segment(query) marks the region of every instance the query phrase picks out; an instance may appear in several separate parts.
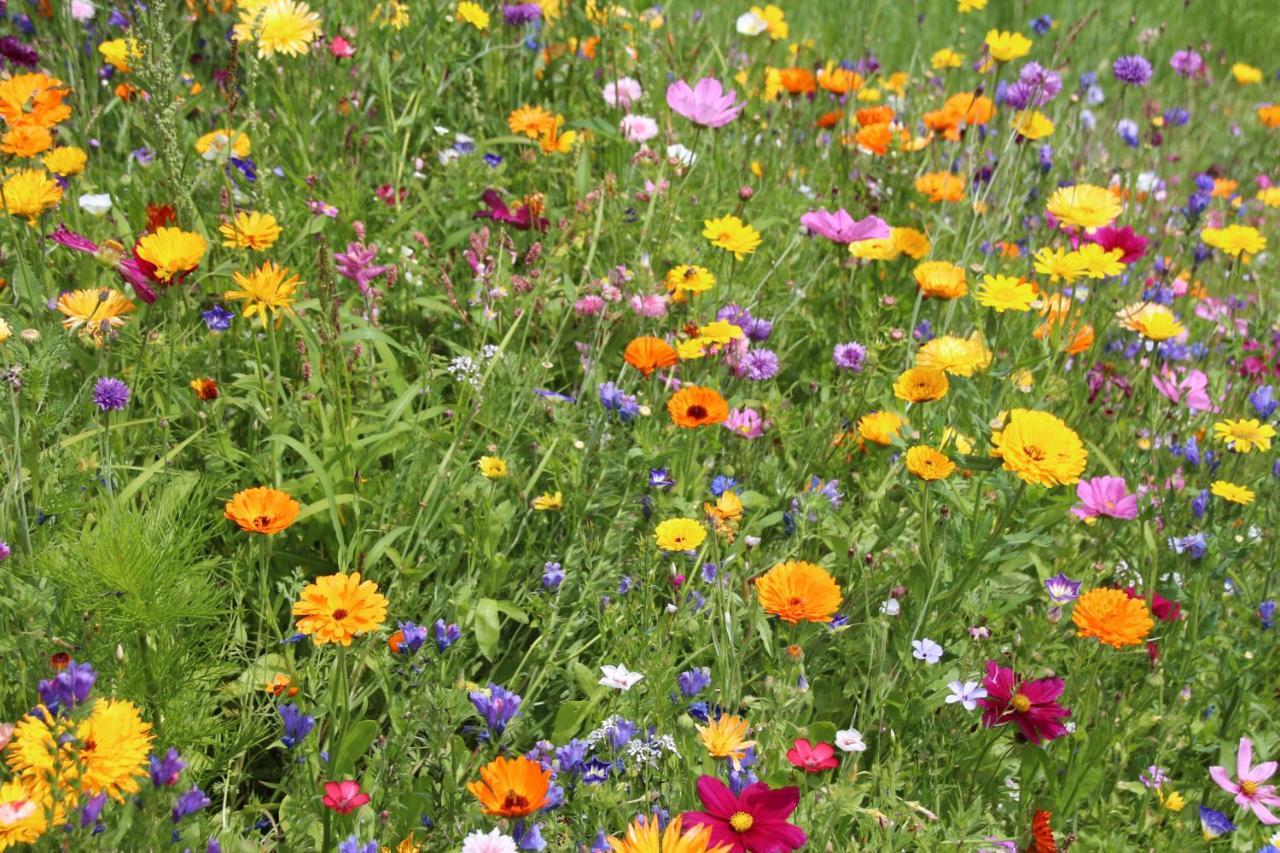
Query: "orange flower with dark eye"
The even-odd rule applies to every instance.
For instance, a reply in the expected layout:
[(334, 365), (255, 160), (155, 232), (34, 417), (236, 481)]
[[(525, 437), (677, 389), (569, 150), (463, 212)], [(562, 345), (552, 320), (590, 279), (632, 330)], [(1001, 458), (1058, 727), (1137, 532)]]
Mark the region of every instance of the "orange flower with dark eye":
[(668, 411), (674, 423), (683, 428), (692, 428), (718, 424), (727, 420), (729, 413), (728, 404), (720, 394), (714, 390), (689, 384), (677, 392), (668, 403)]
[(260, 534), (273, 535), (287, 529), (295, 520), (300, 510), (300, 504), (284, 492), (269, 487), (255, 487), (238, 492), (225, 506), (225, 517), (235, 522), (244, 530)]
[(819, 117), (816, 124), (818, 128), (831, 128), (840, 123), (844, 116), (844, 111), (840, 110), (835, 110), (826, 113)]
[(642, 336), (634, 339), (628, 344), (624, 352), (624, 360), (647, 377), (656, 369), (674, 366), (679, 361), (675, 349), (661, 339), (650, 336)]
[(803, 621), (823, 623), (829, 622), (841, 604), (841, 589), (830, 574), (817, 564), (801, 561), (788, 561), (776, 565), (754, 582), (760, 603), (764, 611), (793, 624)]
[(204, 401), (209, 401), (216, 400), (219, 395), (219, 388), (216, 380), (209, 378), (198, 378), (191, 381), (190, 385), (199, 400)]
[(522, 818), (536, 812), (547, 804), (552, 771), (543, 769), (539, 763), (522, 756), (512, 759), (499, 756), (480, 769), (481, 781), (467, 783), (467, 788), (479, 801), (485, 814), (510, 818)]
[(388, 601), (378, 590), (377, 584), (370, 580), (362, 580), (359, 571), (350, 574), (340, 573), (320, 577), (304, 588), (299, 599), (292, 608), (293, 615), (300, 617), (297, 624), (298, 631), (313, 638), (318, 645), (338, 643), (348, 647), (355, 636), (377, 630), (385, 621)]

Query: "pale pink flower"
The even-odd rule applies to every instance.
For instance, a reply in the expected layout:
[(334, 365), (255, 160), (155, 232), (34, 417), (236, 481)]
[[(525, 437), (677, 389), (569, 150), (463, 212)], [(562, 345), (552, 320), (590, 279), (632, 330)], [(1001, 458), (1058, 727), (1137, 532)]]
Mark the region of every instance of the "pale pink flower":
[(1219, 411), (1218, 407), (1214, 406), (1207, 393), (1208, 377), (1202, 370), (1194, 369), (1187, 372), (1180, 380), (1172, 369), (1165, 365), (1159, 373), (1152, 376), (1153, 383), (1160, 392), (1173, 402), (1183, 404), (1193, 411)]
[(630, 301), (630, 305), (634, 313), (642, 317), (651, 318), (657, 318), (665, 316), (669, 310), (666, 296), (657, 294), (635, 294)]
[(1123, 477), (1103, 476), (1087, 480), (1081, 480), (1077, 485), (1077, 496), (1083, 504), (1073, 508), (1072, 513), (1083, 519), (1096, 517), (1100, 515), (1130, 521), (1138, 515), (1137, 497), (1128, 492), (1127, 485)]
[(1277, 796), (1275, 786), (1261, 784), (1274, 775), (1278, 766), (1276, 761), (1265, 762), (1252, 767), (1252, 742), (1243, 736), (1239, 742), (1236, 768), (1238, 780), (1233, 781), (1225, 768), (1218, 766), (1211, 767), (1209, 773), (1214, 782), (1226, 791), (1235, 795), (1235, 801), (1238, 806), (1251, 809), (1261, 822), (1268, 825), (1280, 825), (1280, 820), (1267, 808), (1280, 805), (1280, 796)]
[(764, 423), (758, 412), (751, 408), (739, 409), (731, 409), (727, 419), (724, 424), (725, 427), (740, 437), (748, 439), (756, 439), (764, 433)]
[(880, 217), (871, 216), (855, 221), (845, 209), (842, 208), (833, 213), (826, 210), (811, 211), (801, 215), (801, 224), (811, 232), (819, 235), (839, 244), (848, 244), (867, 240), (888, 238), (892, 230)]
[(628, 108), (643, 97), (643, 91), (640, 83), (630, 77), (623, 77), (605, 85), (603, 91), (604, 100), (608, 105), (619, 108)]
[(605, 302), (604, 298), (596, 294), (592, 294), (581, 297), (573, 306), (574, 312), (580, 316), (589, 317), (595, 316), (601, 313), (605, 306)]
[(692, 88), (682, 79), (669, 84), (666, 94), (667, 105), (675, 112), (698, 125), (714, 128), (722, 127), (736, 119), (745, 107), (745, 102), (737, 101), (737, 94), (733, 89), (726, 92), (720, 81), (714, 78), (700, 78)]
[(653, 138), (658, 134), (658, 126), (655, 120), (649, 116), (633, 114), (629, 114), (620, 121), (620, 129), (627, 141), (635, 143), (641, 143)]

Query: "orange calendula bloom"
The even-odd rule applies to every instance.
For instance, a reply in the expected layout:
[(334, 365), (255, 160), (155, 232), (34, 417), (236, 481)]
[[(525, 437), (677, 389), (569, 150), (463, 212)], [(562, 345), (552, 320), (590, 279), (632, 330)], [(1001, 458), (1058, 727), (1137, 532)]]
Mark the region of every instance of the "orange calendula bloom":
[(479, 801), (485, 814), (510, 818), (523, 818), (546, 806), (552, 771), (543, 769), (539, 763), (519, 755), (514, 759), (499, 756), (480, 769), (481, 781), (467, 783), (467, 788)]
[(10, 128), (26, 125), (33, 125), (50, 128), (70, 117), (72, 108), (62, 102), (68, 92), (62, 81), (42, 73), (19, 74), (0, 82), (0, 116)]
[(838, 609), (842, 599), (840, 587), (826, 570), (815, 564), (802, 561), (787, 561), (776, 565), (755, 581), (756, 591), (762, 607), (765, 611), (793, 624), (803, 621), (808, 622), (827, 623)]
[(1155, 624), (1143, 598), (1130, 598), (1124, 590), (1111, 588), (1097, 588), (1082, 594), (1074, 604), (1072, 619), (1078, 630), (1078, 637), (1093, 637), (1115, 648), (1139, 645), (1146, 639)]
[(311, 636), (317, 644), (339, 643), (348, 647), (354, 637), (377, 629), (385, 622), (388, 600), (379, 593), (377, 584), (369, 580), (362, 580), (359, 571), (350, 574), (340, 573), (320, 577), (304, 588), (299, 599), (292, 608), (293, 615), (300, 617), (297, 626), (299, 632)]
[(904, 422), (901, 417), (891, 412), (879, 411), (864, 415), (858, 422), (857, 427), (859, 436), (864, 440), (887, 447), (898, 434)]
[(948, 393), (949, 381), (945, 372), (931, 368), (921, 367), (913, 367), (903, 372), (895, 382), (893, 386), (896, 398), (913, 403), (922, 403), (940, 399)]
[(1088, 455), (1078, 435), (1062, 420), (1047, 412), (1014, 408), (1004, 429), (992, 433), (992, 455), (1002, 459), (1004, 469), (1013, 472), (1027, 483), (1051, 486), (1076, 483), (1086, 466)]
[(513, 111), (508, 118), (508, 127), (512, 133), (526, 136), (531, 139), (535, 139), (554, 130), (556, 126), (556, 119), (551, 113), (539, 106), (530, 106), (526, 104)]
[(703, 726), (695, 726), (699, 739), (713, 758), (729, 758), (736, 768), (748, 749), (756, 745), (756, 741), (747, 739), (749, 727), (748, 721), (741, 717), (725, 713)]
[(915, 189), (926, 196), (934, 203), (960, 201), (964, 196), (964, 180), (961, 176), (946, 172), (935, 172), (922, 175), (915, 180)]
[(673, 422), (684, 429), (718, 424), (727, 420), (729, 413), (728, 404), (716, 390), (689, 384), (676, 393), (669, 401), (667, 407)]
[(887, 124), (892, 122), (895, 116), (894, 110), (886, 106), (862, 108), (856, 111), (855, 118), (859, 126), (864, 127), (880, 124)]
[(779, 76), (782, 87), (790, 94), (811, 94), (817, 91), (817, 81), (813, 72), (806, 68), (799, 67), (779, 68)]
[(225, 506), (225, 518), (235, 522), (245, 531), (268, 535), (273, 535), (287, 529), (295, 520), (300, 510), (300, 504), (286, 493), (269, 487), (255, 487), (238, 492)]
[(658, 369), (674, 366), (678, 361), (676, 350), (660, 338), (649, 336), (642, 336), (634, 339), (628, 344), (624, 352), (624, 361), (647, 377)]
[(966, 273), (964, 268), (946, 261), (926, 261), (916, 267), (913, 274), (916, 282), (924, 296), (936, 298), (949, 299), (964, 297), (967, 293)]
[(53, 145), (52, 135), (48, 128), (37, 125), (21, 125), (6, 131), (0, 139), (0, 153), (8, 154), (23, 159), (30, 159), (49, 150)]
[(909, 449), (905, 455), (905, 465), (907, 470), (916, 477), (926, 481), (932, 481), (944, 479), (951, 475), (955, 469), (954, 463), (944, 454), (932, 448), (925, 446), (916, 446)]

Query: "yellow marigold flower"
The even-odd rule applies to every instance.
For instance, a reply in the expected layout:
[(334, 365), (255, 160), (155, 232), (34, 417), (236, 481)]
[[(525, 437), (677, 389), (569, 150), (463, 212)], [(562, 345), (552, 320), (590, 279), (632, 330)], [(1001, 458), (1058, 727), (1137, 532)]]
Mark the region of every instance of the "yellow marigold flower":
[(1086, 466), (1088, 455), (1078, 435), (1062, 420), (1046, 412), (1018, 408), (1012, 411), (1004, 428), (992, 433), (993, 455), (1003, 460), (1003, 468), (1014, 473), (1027, 483), (1050, 486), (1076, 483)]
[(1124, 272), (1125, 266), (1120, 260), (1123, 256), (1123, 250), (1119, 249), (1107, 250), (1095, 243), (1085, 243), (1073, 253), (1079, 257), (1087, 277), (1097, 279), (1118, 276)]
[(864, 82), (862, 76), (852, 70), (841, 67), (833, 60), (829, 60), (823, 68), (817, 72), (817, 83), (825, 90), (838, 95), (845, 95), (860, 88)]
[(664, 831), (659, 822), (651, 816), (638, 816), (628, 828), (623, 839), (609, 837), (610, 853), (730, 853), (731, 848), (726, 845), (711, 846), (711, 827), (694, 825), (685, 830), (682, 815), (676, 815), (667, 825)]
[(935, 70), (953, 69), (962, 67), (963, 63), (963, 56), (949, 48), (944, 48), (937, 51), (932, 55), (930, 60), (931, 68)]
[(98, 51), (107, 63), (122, 73), (130, 73), (133, 69), (131, 63), (142, 59), (141, 46), (135, 38), (121, 38), (103, 42), (98, 45)]
[(863, 440), (884, 446), (890, 445), (893, 438), (897, 437), (904, 421), (901, 417), (891, 412), (883, 411), (868, 413), (858, 420), (857, 428), (860, 436)]
[(975, 331), (967, 338), (945, 335), (938, 336), (925, 343), (918, 351), (916, 357), (916, 366), (933, 368), (953, 375), (969, 377), (979, 370), (984, 370), (991, 364), (993, 357), (979, 333)]
[(1071, 282), (1086, 275), (1086, 260), (1078, 254), (1062, 248), (1053, 249), (1047, 246), (1037, 251), (1034, 257), (1034, 268), (1037, 273), (1049, 276), (1051, 281), (1055, 282), (1060, 279)]
[(375, 6), (369, 17), (370, 23), (375, 23), (382, 29), (392, 29), (397, 32), (408, 26), (411, 21), (408, 5), (397, 0), (387, 0), (387, 2)]
[(976, 299), (981, 306), (993, 309), (999, 314), (1006, 311), (1029, 312), (1036, 297), (1036, 289), (1031, 285), (1009, 276), (984, 274), (984, 278), (976, 294)]
[(1076, 601), (1073, 608), (1072, 619), (1078, 630), (1078, 637), (1095, 638), (1115, 648), (1139, 645), (1146, 639), (1155, 624), (1143, 598), (1130, 598), (1124, 590), (1111, 588), (1097, 588), (1084, 593)]
[(1248, 85), (1260, 83), (1263, 78), (1263, 73), (1259, 68), (1243, 63), (1235, 63), (1231, 68), (1231, 73), (1238, 84), (1243, 85)]
[(1156, 791), (1162, 805), (1167, 809), (1175, 813), (1179, 813), (1185, 808), (1186, 802), (1185, 797), (1180, 793), (1176, 791), (1171, 791), (1166, 796), (1161, 789), (1157, 788)]
[(526, 104), (512, 111), (508, 118), (508, 126), (512, 133), (526, 136), (531, 139), (536, 139), (554, 129), (556, 125), (556, 117), (539, 106), (530, 106)]
[(716, 219), (704, 220), (704, 230), (702, 234), (712, 245), (733, 253), (736, 260), (741, 261), (747, 255), (754, 253), (762, 241), (760, 233), (752, 226), (743, 222), (738, 216), (727, 215)]
[(151, 725), (142, 721), (138, 707), (126, 700), (98, 699), (87, 717), (77, 723), (65, 717), (53, 717), (42, 706), (17, 723), (6, 755), (10, 769), (19, 774), (36, 797), (47, 800), (55, 784), (70, 797), (106, 795), (119, 802), (140, 791), (139, 778), (145, 775), (152, 740)]
[(155, 278), (167, 283), (176, 277), (180, 278), (196, 268), (206, 251), (208, 243), (198, 234), (171, 227), (160, 227), (155, 231), (142, 237), (135, 248), (135, 254), (142, 260), (153, 265)]
[(960, 201), (964, 196), (965, 181), (961, 176), (947, 172), (934, 172), (923, 174), (915, 180), (914, 186), (917, 191), (928, 197), (930, 201), (935, 203)]
[(944, 479), (950, 476), (955, 470), (955, 464), (944, 454), (930, 447), (921, 445), (910, 448), (905, 455), (905, 465), (907, 470), (916, 477), (926, 481), (932, 481)]
[(899, 252), (915, 260), (919, 260), (928, 254), (931, 249), (931, 244), (927, 236), (922, 232), (916, 229), (908, 227), (893, 227), (889, 238), (894, 248)]
[(724, 345), (743, 336), (743, 331), (740, 327), (725, 320), (718, 320), (698, 328), (698, 338), (706, 344)]
[(272, 214), (243, 211), (239, 211), (231, 222), (222, 223), (219, 228), (224, 239), (222, 245), (226, 247), (261, 251), (269, 248), (276, 243), (283, 231)]
[(1014, 114), (1011, 120), (1011, 129), (1026, 140), (1038, 140), (1052, 135), (1055, 130), (1055, 125), (1048, 117), (1036, 110), (1023, 110)]
[(966, 273), (963, 267), (944, 261), (926, 261), (916, 267), (913, 274), (920, 291), (927, 297), (950, 299), (962, 297), (967, 293)]
[(1204, 228), (1201, 232), (1201, 239), (1205, 244), (1222, 251), (1234, 257), (1238, 257), (1243, 254), (1250, 255), (1265, 251), (1267, 244), (1266, 238), (1252, 227), (1232, 224), (1223, 228)]
[(803, 621), (822, 623), (828, 623), (841, 604), (841, 588), (824, 568), (812, 563), (801, 561), (787, 561), (776, 565), (755, 581), (756, 592), (764, 611), (793, 624)]
[(235, 37), (241, 42), (256, 41), (258, 45), (257, 53), (260, 58), (269, 58), (279, 54), (297, 56), (306, 53), (310, 45), (321, 33), (321, 18), (306, 3), (299, 0), (269, 0), (257, 9), (241, 9), (240, 21), (234, 28)]
[(773, 4), (769, 4), (763, 7), (751, 6), (750, 12), (764, 23), (771, 40), (775, 41), (788, 38), (789, 34), (789, 25), (785, 20), (784, 10)]
[(1231, 450), (1241, 453), (1247, 453), (1256, 448), (1262, 452), (1270, 449), (1272, 439), (1276, 434), (1276, 430), (1268, 424), (1263, 424), (1257, 419), (1246, 419), (1234, 420), (1226, 419), (1214, 425), (1215, 437), (1225, 443)]
[(268, 313), (279, 322), (284, 318), (276, 314), (295, 316), (293, 306), (298, 286), (302, 283), (296, 274), (292, 275), (287, 267), (278, 266), (271, 261), (267, 261), (247, 276), (238, 272), (233, 273), (233, 281), (241, 289), (224, 291), (224, 299), (246, 302), (243, 315), (247, 320), (257, 314), (261, 325), (265, 327)]
[(687, 518), (675, 518), (665, 520), (658, 525), (655, 531), (655, 537), (658, 547), (665, 551), (693, 551), (700, 547), (707, 535), (706, 529), (695, 520)]
[(1019, 33), (992, 29), (987, 33), (984, 43), (993, 59), (1000, 63), (1012, 61), (1028, 54), (1032, 46), (1032, 41)]
[(1168, 307), (1155, 303), (1135, 303), (1117, 312), (1116, 317), (1124, 328), (1136, 332), (1153, 341), (1161, 341), (1181, 335), (1186, 328), (1180, 323)]
[(556, 114), (550, 128), (542, 132), (538, 137), (541, 150), (545, 154), (551, 154), (555, 153), (566, 154), (570, 152), (577, 140), (578, 133), (572, 130), (561, 132), (560, 128), (564, 125), (564, 117)]
[(1230, 502), (1248, 506), (1254, 500), (1255, 494), (1251, 489), (1222, 480), (1211, 483), (1211, 490), (1212, 494)]
[(987, 4), (988, 0), (958, 0), (958, 7), (957, 11), (961, 14), (966, 14), (972, 11), (985, 9)]
[(680, 360), (689, 360), (701, 358), (705, 356), (705, 349), (707, 342), (699, 338), (692, 338), (678, 342), (675, 348), (677, 355)]
[(928, 367), (913, 367), (903, 372), (894, 383), (893, 390), (897, 398), (912, 403), (919, 403), (937, 400), (945, 396), (949, 389), (949, 382), (945, 372)]
[(207, 133), (198, 138), (195, 144), (195, 149), (205, 160), (219, 160), (229, 148), (231, 153), (238, 158), (248, 157), (251, 152), (251, 141), (247, 134), (237, 130), (222, 128)]
[(533, 500), (532, 504), (534, 511), (560, 511), (563, 507), (563, 495), (559, 490), (554, 493), (545, 492)]
[(135, 310), (136, 305), (120, 292), (109, 288), (96, 289), (82, 289), (64, 292), (59, 296), (56, 306), (58, 311), (64, 315), (63, 326), (71, 331), (79, 331), (86, 337), (100, 344), (105, 332), (123, 327), (125, 320), (125, 315)]
[(35, 786), (19, 777), (0, 784), (0, 851), (16, 845), (31, 845), (44, 834), (48, 826), (46, 814), (51, 805), (47, 796), (43, 796), (35, 790)]
[(0, 317), (0, 344), (4, 344), (10, 337), (12, 333), (12, 329), (8, 323), (3, 317)]
[(298, 601), (293, 605), (292, 613), (299, 618), (297, 628), (299, 632), (312, 637), (318, 645), (338, 643), (348, 647), (354, 637), (377, 630), (385, 621), (389, 601), (379, 592), (375, 581), (362, 580), (359, 571), (350, 574), (340, 573), (319, 577), (304, 588)]
[(895, 260), (901, 253), (891, 237), (887, 238), (881, 238), (858, 241), (849, 244), (849, 253), (854, 257), (866, 260)]
[(503, 479), (509, 475), (509, 468), (507, 463), (499, 457), (493, 456), (482, 456), (478, 462), (478, 467), (483, 476), (491, 480)]
[(744, 718), (730, 714), (724, 713), (704, 726), (695, 726), (699, 739), (712, 757), (730, 759), (737, 768), (747, 750), (756, 745), (756, 741), (747, 739), (749, 724)]
[(667, 290), (678, 296), (688, 293), (700, 293), (708, 290), (716, 284), (716, 278), (711, 271), (703, 267), (695, 265), (679, 265), (669, 270), (665, 277), (664, 283)]
[(944, 429), (940, 448), (944, 449), (950, 444), (954, 443), (956, 450), (963, 455), (971, 455), (973, 450), (973, 440), (960, 434), (950, 427)]
[(1076, 184), (1055, 190), (1046, 206), (1047, 211), (1066, 224), (1090, 230), (1111, 224), (1122, 213), (1122, 205), (1117, 196), (1108, 189), (1088, 184)]
[(42, 169), (23, 169), (9, 175), (0, 186), (0, 202), (9, 215), (27, 219), (29, 225), (34, 226), (39, 216), (59, 203), (63, 195), (63, 189)]
[(479, 30), (484, 30), (488, 28), (490, 21), (490, 15), (477, 3), (464, 0), (456, 6), (455, 19), (459, 22), (469, 24)]
[(1280, 207), (1280, 186), (1274, 186), (1259, 190), (1256, 197), (1264, 206), (1273, 208)]
[(77, 146), (64, 146), (55, 149), (44, 156), (41, 161), (51, 173), (65, 177), (71, 177), (82, 173), (87, 163), (87, 153)]

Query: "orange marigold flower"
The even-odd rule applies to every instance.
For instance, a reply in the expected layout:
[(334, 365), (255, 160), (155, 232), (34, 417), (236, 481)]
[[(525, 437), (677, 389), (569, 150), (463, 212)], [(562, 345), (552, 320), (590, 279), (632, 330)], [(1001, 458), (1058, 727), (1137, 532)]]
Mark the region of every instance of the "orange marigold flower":
[(859, 128), (853, 140), (860, 148), (877, 155), (884, 155), (888, 150), (893, 140), (892, 130), (888, 123), (878, 123)]
[(857, 426), (859, 435), (863, 440), (886, 446), (890, 444), (893, 438), (897, 436), (904, 422), (902, 418), (891, 412), (878, 411), (863, 416), (858, 422)]
[(856, 111), (855, 116), (858, 125), (862, 127), (878, 124), (887, 124), (892, 122), (895, 116), (894, 110), (887, 106), (864, 107)]
[(831, 128), (836, 126), (842, 121), (844, 114), (844, 110), (834, 110), (821, 115), (816, 123), (818, 128)]
[(983, 96), (977, 96), (970, 92), (961, 92), (950, 97), (944, 104), (943, 109), (952, 113), (960, 121), (969, 125), (984, 125), (989, 123), (994, 113), (994, 105), (991, 99)]
[(967, 292), (966, 272), (963, 267), (944, 261), (927, 261), (918, 265), (914, 271), (914, 278), (924, 296), (937, 298), (952, 299), (965, 296)]
[(762, 607), (765, 611), (793, 624), (803, 621), (823, 623), (829, 622), (842, 600), (840, 587), (826, 570), (815, 564), (802, 561), (787, 561), (776, 565), (755, 581), (756, 591)]
[(674, 423), (683, 428), (692, 428), (718, 424), (728, 419), (729, 411), (728, 404), (720, 394), (714, 390), (690, 384), (677, 392), (668, 403), (668, 411)]
[(1058, 853), (1050, 821), (1052, 816), (1050, 812), (1043, 810), (1037, 810), (1034, 814), (1032, 822), (1032, 841), (1027, 853)]
[(915, 189), (926, 196), (934, 203), (952, 201), (958, 201), (964, 197), (964, 180), (961, 176), (945, 172), (934, 172), (921, 175), (915, 182)]
[(913, 475), (925, 481), (932, 481), (944, 479), (950, 476), (955, 470), (955, 465), (946, 455), (930, 447), (921, 445), (910, 448), (905, 455), (905, 468)]
[(240, 491), (225, 505), (225, 517), (235, 522), (244, 530), (260, 534), (273, 535), (287, 529), (295, 520), (300, 510), (300, 504), (284, 492), (268, 487), (256, 487)]
[(499, 756), (480, 769), (481, 781), (467, 783), (467, 788), (479, 801), (485, 814), (510, 818), (525, 817), (546, 806), (552, 771), (543, 769), (539, 763), (519, 755), (514, 759)]
[(38, 125), (20, 125), (7, 131), (0, 139), (0, 153), (8, 154), (25, 159), (32, 158), (49, 150), (53, 144), (53, 139), (49, 129)]
[(647, 377), (655, 370), (673, 366), (679, 361), (675, 349), (660, 338), (649, 336), (641, 336), (632, 340), (627, 346), (624, 352), (624, 361)]
[(926, 367), (913, 367), (903, 372), (894, 383), (893, 387), (896, 398), (913, 403), (920, 403), (938, 400), (945, 396), (949, 389), (949, 381), (944, 371)]
[(814, 73), (808, 69), (799, 67), (779, 68), (779, 79), (783, 88), (790, 94), (811, 94), (816, 92), (817, 82)]
[(1111, 588), (1097, 588), (1082, 594), (1074, 604), (1072, 620), (1078, 629), (1078, 636), (1098, 638), (1101, 642), (1116, 648), (1139, 645), (1145, 640), (1155, 625), (1144, 598), (1130, 598), (1123, 590)]
[(355, 636), (377, 630), (385, 622), (388, 600), (379, 593), (377, 584), (369, 580), (362, 580), (359, 571), (350, 574), (340, 573), (320, 577), (304, 588), (299, 599), (292, 608), (293, 615), (300, 617), (297, 626), (299, 632), (313, 637), (317, 644), (340, 643), (347, 647)]

